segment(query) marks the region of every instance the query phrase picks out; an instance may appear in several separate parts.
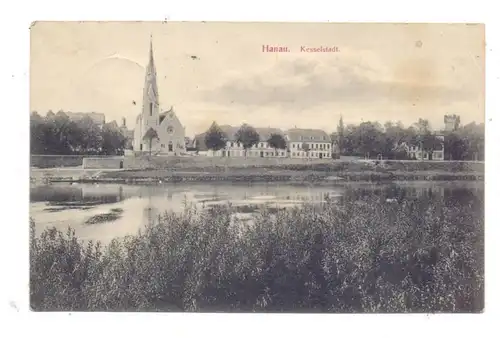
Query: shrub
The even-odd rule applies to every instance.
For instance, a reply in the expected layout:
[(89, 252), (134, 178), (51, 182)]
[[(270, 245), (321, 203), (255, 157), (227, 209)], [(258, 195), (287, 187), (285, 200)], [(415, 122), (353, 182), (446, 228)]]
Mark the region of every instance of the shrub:
[(36, 310), (102, 310), (175, 311), (341, 312), (479, 312), (484, 307), (483, 230), (482, 203), (472, 203), (465, 207), (432, 196), (398, 199), (398, 203), (387, 203), (382, 196), (372, 195), (358, 196), (349, 191), (338, 201), (326, 201), (323, 206), (307, 205), (300, 209), (278, 210), (260, 209), (251, 222), (240, 222), (234, 219), (232, 206), (219, 206), (203, 212), (189, 207), (181, 214), (166, 213), (135, 236), (113, 240), (107, 247), (79, 241), (71, 229), (65, 235), (53, 229), (46, 230), (38, 237), (31, 233), (31, 305)]

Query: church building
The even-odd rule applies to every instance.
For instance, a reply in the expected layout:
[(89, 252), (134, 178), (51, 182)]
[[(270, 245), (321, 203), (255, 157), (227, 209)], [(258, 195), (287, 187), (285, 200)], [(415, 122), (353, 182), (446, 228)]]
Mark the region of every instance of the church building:
[(186, 153), (185, 136), (185, 129), (172, 107), (165, 111), (161, 112), (159, 101), (156, 70), (154, 62), (152, 40), (150, 41), (149, 60), (146, 68), (145, 81), (143, 91), (142, 112), (137, 116), (134, 131), (134, 138), (133, 147), (134, 151), (143, 152), (150, 152), (155, 155), (163, 155), (178, 156)]

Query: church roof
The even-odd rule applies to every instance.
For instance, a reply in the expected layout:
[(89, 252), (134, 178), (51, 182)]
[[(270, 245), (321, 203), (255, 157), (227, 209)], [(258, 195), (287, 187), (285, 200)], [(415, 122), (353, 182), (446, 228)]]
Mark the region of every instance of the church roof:
[(159, 114), (159, 124), (161, 124), (165, 118), (167, 114), (172, 113), (176, 114), (175, 113), (172, 106), (171, 105), (170, 109)]

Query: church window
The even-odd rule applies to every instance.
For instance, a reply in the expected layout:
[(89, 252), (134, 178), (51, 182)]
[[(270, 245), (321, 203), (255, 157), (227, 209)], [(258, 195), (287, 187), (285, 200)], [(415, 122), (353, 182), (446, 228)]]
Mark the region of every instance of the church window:
[(165, 144), (161, 144), (161, 148), (165, 148)]
[(169, 142), (168, 147), (168, 151), (171, 152), (173, 151), (173, 146), (172, 142)]
[(149, 104), (149, 108), (150, 116), (152, 116), (153, 110), (153, 104), (151, 101)]
[(169, 134), (173, 134), (173, 130), (174, 131), (172, 126), (170, 126), (167, 128), (167, 131)]

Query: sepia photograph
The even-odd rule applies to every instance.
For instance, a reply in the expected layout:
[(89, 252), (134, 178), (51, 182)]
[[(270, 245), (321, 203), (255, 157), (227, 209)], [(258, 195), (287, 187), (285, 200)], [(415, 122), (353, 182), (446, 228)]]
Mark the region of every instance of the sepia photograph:
[(31, 311), (296, 313), (483, 313), (485, 305), (484, 230), (485, 212), (485, 28), (483, 24), (443, 23), (186, 22), (66, 21), (38, 21), (30, 27), (30, 135), (29, 250), (29, 300)]

